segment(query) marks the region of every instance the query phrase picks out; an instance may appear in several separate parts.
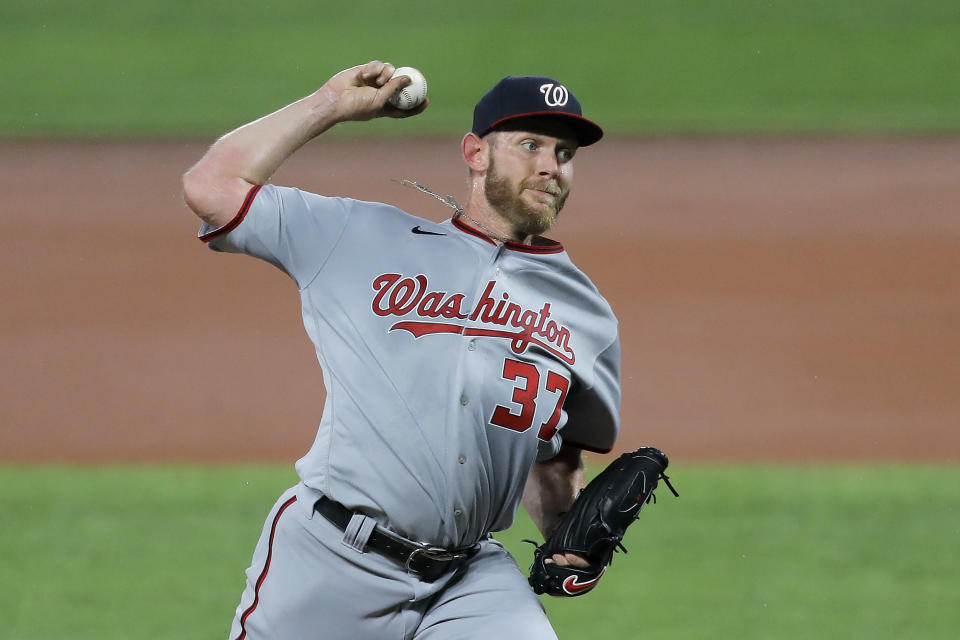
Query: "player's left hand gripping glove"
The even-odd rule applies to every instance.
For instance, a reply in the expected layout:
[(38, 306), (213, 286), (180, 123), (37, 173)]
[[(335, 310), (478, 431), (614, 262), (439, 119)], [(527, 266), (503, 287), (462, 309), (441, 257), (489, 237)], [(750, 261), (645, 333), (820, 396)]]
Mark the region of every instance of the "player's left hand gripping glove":
[[(663, 479), (674, 495), (679, 496), (663, 473), (668, 465), (667, 455), (652, 447), (642, 447), (635, 451), (621, 455), (583, 489), (557, 527), (544, 544), (535, 549), (534, 561), (530, 571), (529, 582), (537, 594), (546, 593), (555, 596), (575, 596), (584, 594), (595, 586), (610, 563), (616, 547), (626, 551), (621, 542), (627, 528), (637, 518), (642, 507), (651, 500), (659, 479)], [(585, 558), (589, 563), (588, 567), (559, 566), (545, 561), (558, 553), (572, 553)]]

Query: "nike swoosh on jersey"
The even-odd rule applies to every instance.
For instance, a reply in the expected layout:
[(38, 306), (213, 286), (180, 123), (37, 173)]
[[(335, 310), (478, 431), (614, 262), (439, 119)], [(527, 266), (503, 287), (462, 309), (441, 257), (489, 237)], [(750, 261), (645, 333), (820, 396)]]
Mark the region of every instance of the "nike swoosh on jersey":
[(429, 231), (421, 229), (419, 225), (417, 225), (410, 230), (416, 234), (427, 235), (431, 235), (444, 236), (448, 234), (442, 233)]

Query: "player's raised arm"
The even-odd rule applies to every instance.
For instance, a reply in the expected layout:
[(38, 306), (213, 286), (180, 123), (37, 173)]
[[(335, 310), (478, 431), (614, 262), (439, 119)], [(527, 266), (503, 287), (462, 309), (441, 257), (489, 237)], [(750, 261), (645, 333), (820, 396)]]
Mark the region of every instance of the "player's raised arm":
[(368, 120), (379, 117), (401, 118), (419, 114), (427, 107), (427, 101), (412, 109), (401, 110), (388, 103), (390, 96), (411, 82), (407, 76), (391, 77), (396, 69), (388, 63), (374, 61), (347, 69), (335, 75), (315, 92), (277, 111), (236, 129), (219, 139), (183, 177), (184, 198), (189, 207), (203, 220), (216, 227), (223, 226), (233, 218), (253, 185), (264, 184), (289, 156), (307, 142), (340, 122)]

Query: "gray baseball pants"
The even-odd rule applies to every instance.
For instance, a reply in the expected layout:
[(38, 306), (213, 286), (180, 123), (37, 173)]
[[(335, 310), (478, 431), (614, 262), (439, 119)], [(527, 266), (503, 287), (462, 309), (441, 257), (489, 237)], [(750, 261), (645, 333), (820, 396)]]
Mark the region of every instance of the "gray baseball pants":
[(408, 640), (497, 639), (557, 640), (540, 602), (530, 588), (511, 554), (497, 541), (490, 539), (481, 542), (481, 550), (458, 570), (429, 584), (404, 570), (399, 564), (374, 552), (362, 553), (343, 543), (344, 533), (312, 509), (312, 493), (301, 484), (286, 491), (272, 508), (255, 549), (246, 584), (230, 631), (230, 640)]

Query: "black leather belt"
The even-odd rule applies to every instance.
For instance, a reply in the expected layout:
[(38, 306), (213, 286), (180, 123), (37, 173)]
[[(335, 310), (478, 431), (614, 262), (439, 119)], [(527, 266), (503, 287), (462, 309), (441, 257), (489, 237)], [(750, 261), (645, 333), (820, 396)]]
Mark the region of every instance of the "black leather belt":
[[(479, 551), (479, 544), (472, 547), (459, 549), (446, 549), (412, 541), (377, 525), (372, 531), (366, 543), (365, 548), (392, 559), (409, 571), (415, 573), (424, 581), (432, 582), (448, 572), (458, 568)], [(341, 530), (345, 530), (355, 513), (340, 503), (323, 496), (315, 504), (315, 510)]]

